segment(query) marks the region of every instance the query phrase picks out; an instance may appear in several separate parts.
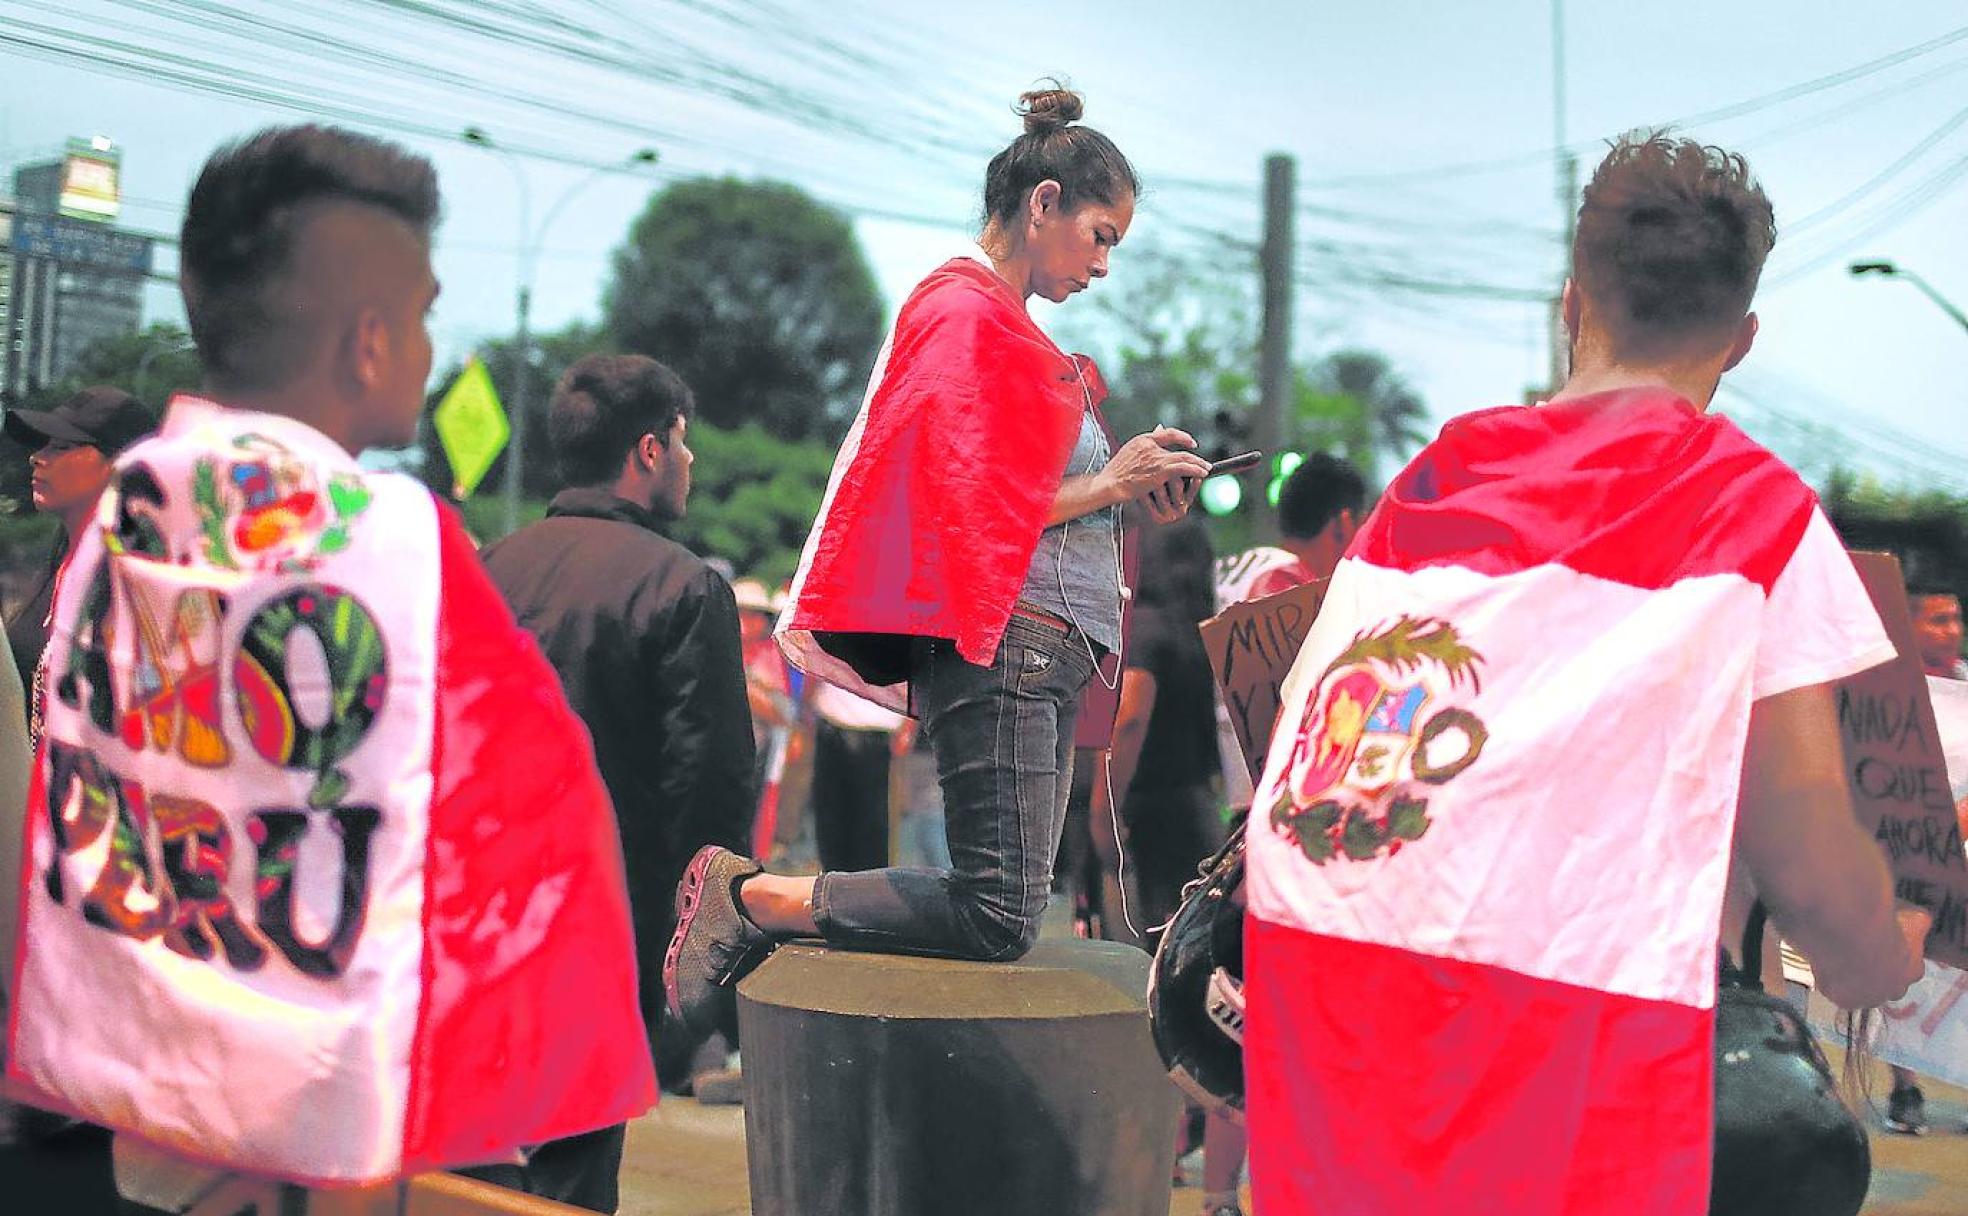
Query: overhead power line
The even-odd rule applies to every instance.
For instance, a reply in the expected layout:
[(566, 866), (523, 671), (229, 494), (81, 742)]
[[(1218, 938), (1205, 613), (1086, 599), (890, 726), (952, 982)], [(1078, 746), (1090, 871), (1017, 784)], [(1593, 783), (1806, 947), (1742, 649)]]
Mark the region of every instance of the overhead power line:
[(1844, 195), (1785, 227), (1786, 233), (1793, 234), (1814, 228), (1840, 213), (1876, 190), (1913, 163), (1968, 121), (1968, 108), (1963, 108), (1918, 141), (1908, 150), (1876, 174)]
[[(1861, 79), (1968, 40), (1968, 25), (1919, 43), (1847, 68), (1720, 107), (1642, 125), (1680, 128), (1735, 119)], [(1316, 177), (1307, 183), (1314, 188), (1342, 188), (1419, 181), (1434, 181), (1548, 164), (1560, 154), (1587, 155), (1604, 143), (1602, 138), (1504, 156), (1382, 173)]]
[[(460, 96), (489, 112), (472, 115), (517, 156), (589, 170), (613, 163), (601, 146), (627, 134), (664, 143), (666, 179), (689, 171), (690, 157), (727, 154), (801, 182), (818, 198), (850, 214), (953, 231), (968, 230), (978, 165), (996, 146), (975, 133), (1013, 126), (1002, 102), (986, 105), (980, 74), (1032, 71), (984, 45), (946, 65), (946, 41), (904, 21), (871, 21), (851, 11), (820, 17), (782, 0), (267, 0), (249, 10), (208, 0), (105, 0), (134, 19), (118, 25), (58, 8), (1, 1), (0, 46), (136, 79), (443, 144), (458, 139)], [(1550, 291), (1528, 285), (1558, 234), (1549, 227), (1469, 214), (1456, 202), (1442, 202), (1437, 216), (1420, 213), (1412, 183), (1471, 171), (1469, 165), (1306, 181), (1307, 189), (1391, 188), (1408, 197), (1405, 210), (1302, 201), (1297, 213), (1303, 257), (1298, 288), (1336, 306), (1389, 308), (1444, 324), (1474, 323), (1545, 302)], [(1864, 184), (1799, 223), (1813, 241), (1779, 248), (1819, 259), (1787, 273), (1800, 273), (1830, 256), (1823, 249), (1879, 230), (1906, 208), (1928, 205), (1954, 181), (1951, 165), (1888, 198), (1878, 195), (1953, 135), (1958, 115)], [(1154, 191), (1142, 208), (1175, 237), (1220, 256), (1248, 257), (1255, 228), (1255, 185), (1148, 172)], [(1678, 120), (1713, 123), (1761, 112), (1877, 74), (1968, 39), (1968, 26), (1852, 67)], [(1891, 84), (1785, 128), (1792, 131), (1960, 69), (1966, 58)], [(908, 157), (909, 174), (865, 174), (846, 157), (876, 155), (892, 166), (898, 151)], [(908, 106), (869, 104), (868, 79), (884, 79)], [(1545, 151), (1507, 159), (1509, 164), (1543, 162)]]
[(1943, 197), (1968, 175), (1968, 154), (1949, 162), (1937, 171), (1898, 194), (1877, 203), (1855, 221), (1856, 226), (1835, 232), (1830, 238), (1804, 247), (1815, 252), (1800, 256), (1793, 247), (1786, 258), (1778, 258), (1779, 272), (1767, 281), (1770, 288), (1780, 288), (1844, 256), (1865, 242), (1910, 220)]

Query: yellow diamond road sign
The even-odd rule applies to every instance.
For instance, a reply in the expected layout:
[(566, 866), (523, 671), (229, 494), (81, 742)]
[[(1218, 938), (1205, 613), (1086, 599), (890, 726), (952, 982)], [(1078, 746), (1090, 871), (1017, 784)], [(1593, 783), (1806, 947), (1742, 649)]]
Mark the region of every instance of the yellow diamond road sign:
[(455, 497), (460, 500), (470, 496), (510, 437), (510, 426), (489, 374), (481, 360), (474, 356), (437, 406), (433, 414), (433, 424), (453, 472)]

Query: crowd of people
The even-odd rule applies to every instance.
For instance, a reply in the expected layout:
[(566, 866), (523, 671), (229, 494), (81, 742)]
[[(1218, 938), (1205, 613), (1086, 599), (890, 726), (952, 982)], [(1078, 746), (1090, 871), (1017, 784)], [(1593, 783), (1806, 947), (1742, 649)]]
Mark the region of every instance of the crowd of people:
[[(43, 578), (6, 621), (15, 676), (0, 676), (0, 803), (29, 812), (7, 821), (5, 928), (12, 1081), (51, 1110), (27, 1134), (106, 1153), (109, 1123), (124, 1202), (172, 1212), (216, 1165), (334, 1178), (344, 1158), (442, 1166), (602, 1212), (615, 1210), (626, 1121), (701, 1068), (704, 1041), (735, 1043), (734, 983), (788, 938), (996, 962), (1026, 953), (1059, 889), (1082, 930), (1139, 942), (1173, 914), (1196, 867), (1248, 813), (1248, 1153), (1262, 1211), (1706, 1211), (1715, 955), (1763, 904), (1836, 1002), (1859, 1008), (1898, 998), (1920, 975), (1925, 915), (1897, 907), (1880, 853), (1858, 829), (1844, 786), (1828, 684), (1892, 655), (1876, 614), (1808, 487), (1707, 407), (1757, 333), (1752, 300), (1775, 220), (1741, 157), (1658, 135), (1619, 142), (1586, 188), (1565, 304), (1573, 372), (1545, 403), (1459, 417), (1375, 500), (1344, 460), (1315, 455), (1282, 488), (1279, 544), (1220, 557), (1187, 509), (1210, 468), (1181, 430), (1111, 435), (1099, 371), (1035, 325), (1028, 299), (1069, 300), (1105, 276), (1133, 222), (1139, 176), (1065, 89), (1023, 97), (1024, 132), (989, 163), (977, 245), (927, 274), (899, 310), (791, 585), (735, 580), (663, 534), (689, 508), (693, 392), (656, 359), (596, 352), (566, 370), (547, 414), (561, 487), (543, 520), (474, 552), (454, 514), (403, 478), (361, 470), (355, 456), (411, 438), (429, 373), (435, 173), (403, 149), (331, 127), (273, 128), (217, 152), (189, 197), (181, 282), (208, 384), (157, 419), (107, 388), (4, 423), (33, 453), (34, 504), (63, 525)], [(1224, 728), (1197, 625), (1227, 605), (1326, 582), (1256, 780)], [(247, 1119), (215, 1119), (199, 1078), (275, 1066), (282, 1030), (321, 1053), (357, 1050), (347, 1028), (316, 1024), (357, 988), (394, 1001), (361, 1044), (381, 1062), (334, 1101), (348, 1122), (282, 1140)], [(341, 915), (296, 931), (292, 875), (315, 820), (342, 842)], [(443, 1066), (415, 1062), (449, 1019), (470, 1028), (504, 1079), (436, 1101)], [(1246, 1129), (1218, 1108), (1203, 1127), (1205, 1212), (1237, 1214)], [(77, 1001), (178, 992), (135, 1036), (74, 1023)], [(1960, 606), (1921, 603), (1930, 671), (1960, 677)], [(231, 963), (220, 1000), (185, 993), (184, 959)], [(224, 856), (260, 847), (254, 919)], [(1919, 1089), (1897, 1077), (1894, 1119), (1918, 1124)], [(810, 821), (816, 866), (786, 865)]]

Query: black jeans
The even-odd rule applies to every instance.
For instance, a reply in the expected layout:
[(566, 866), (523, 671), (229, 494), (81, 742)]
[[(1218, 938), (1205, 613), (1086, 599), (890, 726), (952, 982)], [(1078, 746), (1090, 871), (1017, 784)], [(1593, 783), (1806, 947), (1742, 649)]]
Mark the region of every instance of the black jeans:
[(889, 782), (892, 735), (891, 731), (846, 729), (822, 719), (816, 723), (811, 804), (819, 863), (824, 870), (852, 871), (880, 868), (889, 862)]
[(500, 1164), (472, 1167), (454, 1171), (459, 1174), (521, 1192), (604, 1213), (615, 1213), (619, 1205), (619, 1176), (625, 1143), (626, 1125), (621, 1124), (549, 1142), (534, 1149), (525, 1164)]
[(935, 954), (991, 961), (1018, 958), (1035, 942), (1049, 890), (1070, 785), (1074, 719), (1080, 694), (1093, 669), (1093, 651), (1084, 637), (1013, 615), (992, 665), (981, 667), (965, 662), (946, 639), (919, 639), (913, 649), (910, 681), (921, 728), (936, 757), (952, 863), (950, 870), (899, 868), (821, 875), (814, 888), (814, 918), (827, 940), (857, 947)]
[(20, 1106), (21, 1125), (10, 1143), (0, 1144), (0, 1210), (11, 1212), (57, 1212), (82, 1216), (115, 1216), (119, 1213), (148, 1211), (119, 1200), (115, 1184), (111, 1150), (111, 1133), (103, 1127), (68, 1120)]

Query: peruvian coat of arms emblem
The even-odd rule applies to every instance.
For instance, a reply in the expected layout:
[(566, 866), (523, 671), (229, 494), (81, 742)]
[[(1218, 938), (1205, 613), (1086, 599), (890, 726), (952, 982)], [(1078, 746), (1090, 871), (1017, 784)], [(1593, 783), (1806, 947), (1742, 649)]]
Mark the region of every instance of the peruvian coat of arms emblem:
[(1433, 619), (1402, 616), (1389, 624), (1360, 633), (1323, 672), (1299, 722), (1283, 780), (1269, 808), (1270, 822), (1317, 865), (1340, 859), (1358, 862), (1396, 853), (1407, 843), (1421, 838), (1429, 828), (1428, 794), (1477, 762), (1489, 733), (1473, 711), (1452, 701), (1464, 691), (1479, 693), (1482, 656), (1462, 641), (1453, 625)]

